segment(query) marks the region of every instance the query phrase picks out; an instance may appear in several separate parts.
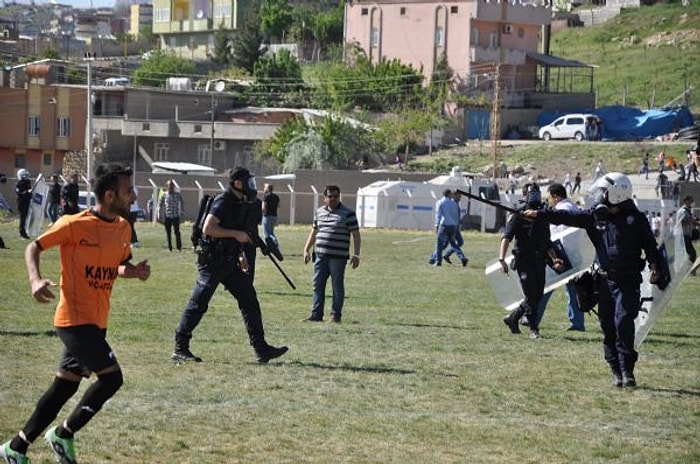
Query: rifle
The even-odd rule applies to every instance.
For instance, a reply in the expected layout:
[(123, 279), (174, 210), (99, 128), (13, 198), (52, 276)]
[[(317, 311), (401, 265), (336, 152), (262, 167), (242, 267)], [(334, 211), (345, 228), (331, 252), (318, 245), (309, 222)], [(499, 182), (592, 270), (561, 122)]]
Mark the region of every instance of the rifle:
[(297, 289), (292, 281), (283, 270), (271, 252), (270, 249), (262, 238), (260, 237), (256, 226), (255, 230), (251, 230), (247, 231), (247, 232), (253, 243), (257, 248), (260, 248), (262, 254), (270, 259), (289, 285), (295, 290)]
[(279, 251), (272, 250), (260, 236), (259, 234), (258, 227), (259, 220), (262, 214), (261, 204), (257, 201), (254, 201), (247, 205), (244, 221), (246, 232), (250, 238), (253, 245), (261, 250), (261, 253), (269, 258), (281, 274), (292, 289), (296, 290), (296, 287), (292, 281), (283, 270), (273, 255), (279, 253)]

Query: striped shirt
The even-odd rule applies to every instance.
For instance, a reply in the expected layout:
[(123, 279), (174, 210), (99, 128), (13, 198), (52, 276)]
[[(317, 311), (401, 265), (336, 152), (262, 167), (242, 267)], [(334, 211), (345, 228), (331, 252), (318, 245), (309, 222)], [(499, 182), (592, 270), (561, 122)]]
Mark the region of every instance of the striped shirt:
[(315, 214), (313, 224), (313, 228), (317, 230), (317, 234), (315, 240), (315, 247), (316, 253), (320, 256), (349, 259), (350, 232), (360, 229), (355, 212), (339, 203), (337, 208), (333, 210), (329, 210), (325, 206), (318, 208)]
[(183, 201), (182, 196), (179, 192), (175, 192), (171, 193), (167, 192), (162, 195), (160, 202), (160, 209), (163, 213), (165, 218), (173, 218), (182, 217), (184, 210), (184, 205)]

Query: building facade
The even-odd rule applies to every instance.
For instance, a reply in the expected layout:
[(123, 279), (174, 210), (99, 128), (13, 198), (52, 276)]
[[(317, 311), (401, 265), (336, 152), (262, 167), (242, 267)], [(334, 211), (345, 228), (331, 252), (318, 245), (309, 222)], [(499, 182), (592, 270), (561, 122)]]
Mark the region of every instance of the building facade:
[(254, 2), (250, 0), (153, 0), (153, 34), (159, 38), (161, 49), (172, 50), (181, 56), (193, 59), (208, 59), (214, 51), (214, 39), (216, 31), (221, 27), (229, 31), (234, 31), (240, 28), (248, 10), (252, 7)]

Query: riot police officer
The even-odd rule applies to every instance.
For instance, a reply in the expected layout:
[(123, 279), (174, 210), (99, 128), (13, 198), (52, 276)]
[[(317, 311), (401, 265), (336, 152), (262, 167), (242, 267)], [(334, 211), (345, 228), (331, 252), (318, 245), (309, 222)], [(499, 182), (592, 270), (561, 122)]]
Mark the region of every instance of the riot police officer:
[(641, 307), (640, 293), (641, 275), (645, 265), (642, 252), (651, 269), (650, 280), (652, 284), (660, 281), (656, 271), (659, 255), (654, 237), (646, 217), (636, 207), (632, 199), (632, 185), (628, 177), (620, 173), (610, 173), (602, 176), (592, 187), (595, 205), (592, 209), (583, 211), (546, 211), (528, 210), (523, 214), (529, 218), (537, 218), (549, 223), (566, 225), (585, 229), (596, 251), (596, 263), (600, 270), (596, 279), (599, 293), (598, 314), (604, 337), (604, 356), (612, 371), (612, 384), (617, 387), (637, 387), (634, 370), (638, 355), (634, 348), (635, 330), (635, 320)]
[[(505, 258), (510, 242), (515, 239), (513, 251), (515, 266), (525, 298), (518, 307), (502, 320), (510, 329), (513, 334), (520, 334), (519, 322), (523, 315), (527, 316), (529, 322), (530, 334), (532, 338), (540, 338), (539, 329), (535, 312), (543, 295), (545, 283), (545, 274), (547, 258), (557, 270), (564, 263), (556, 257), (550, 238), (550, 231), (547, 223), (527, 220), (520, 214), (513, 214), (508, 222), (500, 244), (499, 262), (504, 273), (508, 273), (508, 267)], [(541, 191), (536, 183), (528, 183), (522, 188), (526, 203), (525, 208), (537, 210), (542, 207)]]
[(190, 352), (190, 341), (193, 332), (208, 308), (209, 302), (219, 284), (223, 284), (237, 301), (252, 346), (260, 363), (265, 363), (284, 354), (289, 349), (285, 346), (277, 347), (266, 344), (260, 307), (252, 279), (247, 274), (249, 268), (244, 247), (253, 242), (253, 238), (247, 228), (252, 208), (260, 209), (259, 203), (254, 202), (256, 195), (255, 179), (246, 168), (234, 168), (230, 174), (230, 183), (226, 191), (215, 198), (205, 219), (202, 231), (205, 237), (202, 242), (198, 260), (198, 268), (199, 274), (191, 296), (185, 308), (175, 334), (175, 348), (171, 358), (175, 361), (187, 361), (202, 362), (201, 358)]

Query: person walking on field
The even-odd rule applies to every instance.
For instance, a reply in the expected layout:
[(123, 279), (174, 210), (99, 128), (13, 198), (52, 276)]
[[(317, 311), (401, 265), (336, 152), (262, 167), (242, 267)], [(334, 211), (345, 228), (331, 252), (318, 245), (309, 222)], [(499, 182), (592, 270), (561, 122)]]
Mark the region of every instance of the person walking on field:
[(616, 387), (636, 388), (637, 384), (634, 369), (639, 356), (635, 348), (635, 321), (641, 309), (640, 288), (645, 261), (649, 264), (651, 284), (657, 284), (660, 278), (656, 271), (660, 257), (652, 231), (644, 214), (638, 210), (632, 198), (632, 185), (628, 177), (620, 173), (611, 173), (604, 176), (593, 185), (592, 192), (595, 206), (589, 210), (582, 211), (548, 210), (528, 210), (523, 213), (525, 217), (538, 223), (560, 224), (585, 229), (596, 251), (596, 267), (595, 288), (599, 294), (598, 315), (604, 336), (604, 357), (612, 372), (612, 385)]
[[(304, 246), (303, 257), (305, 265), (312, 260), (312, 247), (315, 247), (313, 286), (313, 299), (311, 315), (305, 321), (319, 322), (323, 320), (325, 301), (325, 291), (327, 280), (331, 277), (333, 293), (332, 301), (331, 322), (340, 323), (345, 296), (344, 277), (348, 258), (353, 269), (357, 268), (360, 263), (361, 240), (357, 218), (355, 212), (340, 202), (340, 187), (333, 185), (328, 185), (324, 191), (324, 205), (316, 210), (311, 231)], [(354, 254), (350, 256), (349, 252), (350, 242), (352, 236)]]
[(581, 186), (581, 176), (580, 172), (577, 172), (575, 177), (574, 180), (574, 184), (572, 190), (571, 188), (571, 193), (572, 195), (578, 191), (580, 194)]
[(265, 184), (262, 202), (262, 217), (263, 237), (270, 251), (282, 262), (283, 256), (279, 248), (279, 243), (274, 230), (277, 224), (278, 218), (278, 209), (280, 201), (279, 196), (274, 193), (274, 186), (271, 184)]
[(32, 182), (29, 180), (30, 174), (26, 169), (20, 169), (18, 172), (18, 180), (15, 186), (15, 192), (17, 196), (17, 204), (20, 217), (19, 226), (19, 236), (23, 239), (28, 239), (30, 238), (27, 232), (26, 228), (32, 194)]
[(694, 265), (697, 258), (697, 253), (692, 242), (693, 236), (692, 238), (694, 228), (700, 225), (700, 221), (692, 215), (692, 207), (694, 200), (691, 195), (688, 195), (683, 198), (683, 206), (679, 211), (677, 217), (678, 223), (682, 229), (685, 249), (688, 255), (688, 257), (693, 266), (691, 273), (694, 277), (696, 274), (696, 269)]
[(0, 446), (0, 456), (6, 464), (26, 464), (30, 462), (26, 454), (29, 447), (54, 420), (62, 408), (77, 391), (82, 378), (95, 373), (98, 378), (85, 391), (68, 417), (45, 433), (45, 437), (55, 457), (62, 463), (76, 464), (74, 435), (81, 430), (119, 389), (123, 382), (122, 371), (106, 338), (111, 291), (117, 277), (136, 278), (145, 281), (150, 277), (150, 268), (146, 261), (131, 265), (130, 230), (128, 222), (120, 217), (128, 208), (134, 196), (130, 169), (115, 165), (97, 167), (94, 188), (97, 201), (94, 207), (75, 215), (63, 216), (47, 231), (26, 247), (25, 258), (33, 297), (40, 303), (48, 303), (55, 297), (51, 287), (55, 286), (51, 279), (42, 277), (40, 269), (40, 254), (56, 245), (60, 247), (61, 272), (59, 301), (54, 316), (54, 324), (58, 336), (64, 344), (57, 373), (52, 384), (41, 397), (28, 421), (15, 437)]
[(187, 303), (175, 332), (175, 347), (170, 359), (177, 362), (201, 362), (202, 358), (195, 355), (190, 351), (190, 341), (196, 328), (207, 311), (211, 300), (219, 284), (223, 284), (226, 289), (236, 300), (243, 319), (250, 343), (254, 350), (259, 363), (265, 363), (288, 352), (287, 346), (275, 347), (266, 343), (260, 305), (252, 278), (248, 275), (249, 267), (244, 246), (252, 242), (252, 238), (246, 228), (247, 215), (254, 214), (256, 218), (261, 214), (261, 205), (256, 201), (257, 192), (255, 179), (246, 168), (238, 167), (230, 171), (228, 188), (214, 198), (209, 212), (205, 217), (202, 232), (205, 237), (200, 242), (202, 249), (198, 257), (198, 276), (192, 293)]
[(172, 232), (174, 231), (177, 251), (182, 251), (182, 245), (180, 229), (180, 219), (184, 214), (184, 203), (181, 193), (176, 190), (174, 181), (171, 179), (166, 182), (166, 191), (161, 197), (159, 204), (159, 210), (163, 215), (163, 219), (166, 232), (167, 242), (169, 251), (172, 251)]

